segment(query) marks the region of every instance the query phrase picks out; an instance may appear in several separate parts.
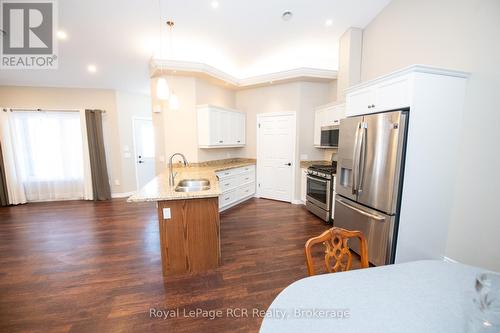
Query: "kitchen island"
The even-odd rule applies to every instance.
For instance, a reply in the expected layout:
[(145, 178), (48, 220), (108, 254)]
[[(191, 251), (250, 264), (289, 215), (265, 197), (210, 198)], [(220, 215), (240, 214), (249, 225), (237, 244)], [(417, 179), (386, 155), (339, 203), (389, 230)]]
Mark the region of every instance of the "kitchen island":
[[(255, 159), (231, 159), (194, 164), (187, 167), (174, 167), (173, 171), (176, 173), (174, 185), (169, 185), (169, 174), (168, 169), (156, 177), (127, 200), (130, 202), (138, 202), (153, 201), (157, 202), (162, 265), (163, 275), (170, 275), (201, 272), (218, 267), (220, 260), (220, 237), (219, 198), (223, 192), (223, 187), (227, 184), (220, 185), (217, 173), (255, 165)], [(175, 190), (182, 181), (189, 179), (207, 179), (211, 188), (200, 191), (179, 192)]]

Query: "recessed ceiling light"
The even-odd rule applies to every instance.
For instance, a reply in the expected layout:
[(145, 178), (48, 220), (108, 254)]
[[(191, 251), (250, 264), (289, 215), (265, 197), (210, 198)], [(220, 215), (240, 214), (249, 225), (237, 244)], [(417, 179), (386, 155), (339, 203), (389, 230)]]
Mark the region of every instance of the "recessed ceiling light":
[(97, 71), (97, 67), (93, 64), (89, 64), (87, 67), (88, 72), (92, 73), (96, 73)]
[(58, 30), (57, 33), (57, 38), (61, 40), (66, 40), (67, 38), (67, 34), (66, 32), (62, 30)]
[(327, 19), (325, 22), (325, 26), (326, 26), (328, 27), (333, 25), (333, 20), (331, 19)]
[(211, 7), (215, 9), (219, 7), (219, 2), (214, 0), (214, 1), (211, 2)]
[(282, 13), (282, 18), (284, 21), (288, 21), (291, 20), (291, 19), (293, 15), (294, 14), (290, 11), (286, 11)]

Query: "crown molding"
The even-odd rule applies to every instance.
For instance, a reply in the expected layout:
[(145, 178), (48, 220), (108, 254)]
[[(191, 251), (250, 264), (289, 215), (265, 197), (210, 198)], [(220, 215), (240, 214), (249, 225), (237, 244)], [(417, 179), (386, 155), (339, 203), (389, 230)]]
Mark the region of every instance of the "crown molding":
[(291, 82), (301, 80), (326, 81), (331, 81), (337, 79), (337, 71), (335, 70), (302, 67), (278, 72), (244, 78), (238, 78), (205, 63), (160, 59), (153, 59), (150, 63), (150, 73), (151, 77), (156, 77), (162, 75), (190, 75), (207, 78), (237, 89), (241, 89), (275, 83)]
[(419, 64), (414, 64), (395, 71), (361, 83), (355, 85), (345, 89), (345, 92), (348, 93), (358, 89), (364, 88), (391, 78), (395, 78), (412, 73), (422, 73), (455, 77), (462, 78), (468, 78), (470, 75), (470, 73), (464, 71), (451, 69), (440, 68), (438, 67)]

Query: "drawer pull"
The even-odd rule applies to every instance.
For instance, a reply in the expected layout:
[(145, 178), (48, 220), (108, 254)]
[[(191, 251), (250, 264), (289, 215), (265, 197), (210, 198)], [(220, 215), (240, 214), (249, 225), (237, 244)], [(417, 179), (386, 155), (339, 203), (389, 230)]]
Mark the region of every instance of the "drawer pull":
[(224, 199), (226, 201), (230, 199), (231, 198), (227, 197)]
[(230, 184), (228, 183), (226, 184), (223, 185), (225, 186), (230, 186)]

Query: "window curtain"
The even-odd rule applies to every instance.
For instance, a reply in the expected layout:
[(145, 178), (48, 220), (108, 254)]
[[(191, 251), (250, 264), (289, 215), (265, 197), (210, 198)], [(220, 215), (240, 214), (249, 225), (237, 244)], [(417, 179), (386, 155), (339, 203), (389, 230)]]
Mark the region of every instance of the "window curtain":
[(1, 141), (0, 144), (0, 206), (5, 206), (9, 205), (9, 201), (8, 194), (6, 179), (5, 174), (5, 169), (3, 161), (3, 157)]
[(46, 201), (80, 199), (84, 199), (84, 165), (83, 146), (79, 112), (47, 112), (27, 111), (25, 112), (13, 112), (11, 130), (15, 149), (16, 167), (23, 185), (27, 201)]
[(0, 114), (0, 141), (2, 145), (2, 153), (7, 191), (8, 203), (14, 205), (26, 203), (27, 200), (21, 178), (16, 166), (16, 150), (14, 149), (13, 134), (11, 128), (13, 123), (12, 116), (12, 112), (8, 111), (2, 111)]
[(93, 198), (90, 171), (90, 167), (85, 120), (85, 112), (77, 111), (46, 112), (32, 111), (0, 112), (0, 139), (2, 143), (2, 154), (5, 171), (5, 181), (7, 189), (9, 204), (20, 204), (32, 201), (46, 201), (84, 199), (90, 200)]
[(94, 200), (107, 200), (111, 199), (111, 193), (107, 168), (105, 153), (103, 133), (102, 122), (102, 110), (85, 110), (86, 128), (88, 141), (88, 145), (93, 193)]

